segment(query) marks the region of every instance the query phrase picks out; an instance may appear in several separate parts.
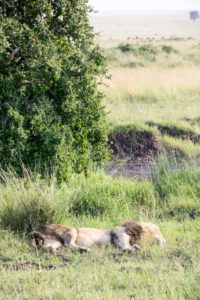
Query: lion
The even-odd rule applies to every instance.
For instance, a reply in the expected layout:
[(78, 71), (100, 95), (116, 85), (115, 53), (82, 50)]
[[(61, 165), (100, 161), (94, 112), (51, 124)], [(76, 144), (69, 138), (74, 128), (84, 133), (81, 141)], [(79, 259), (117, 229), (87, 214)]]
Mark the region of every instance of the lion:
[(64, 225), (56, 224), (52, 224), (42, 225), (38, 230), (31, 233), (31, 245), (37, 248), (44, 248), (49, 249), (53, 252), (56, 252), (57, 249), (61, 247), (69, 247), (80, 250), (82, 252), (88, 252), (90, 248), (99, 246), (103, 246), (111, 245), (120, 249), (133, 251), (140, 250), (140, 243), (152, 243), (156, 242), (161, 245), (164, 245), (166, 241), (162, 235), (158, 226), (154, 224), (150, 223), (137, 223), (133, 221), (124, 221), (120, 226), (110, 229), (82, 228), (78, 228), (68, 227)]

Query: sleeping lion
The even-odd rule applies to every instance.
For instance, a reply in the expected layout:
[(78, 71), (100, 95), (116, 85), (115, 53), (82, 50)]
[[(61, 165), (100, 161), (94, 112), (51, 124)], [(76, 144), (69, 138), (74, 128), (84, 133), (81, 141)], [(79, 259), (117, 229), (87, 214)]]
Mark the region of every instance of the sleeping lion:
[(150, 223), (138, 223), (131, 221), (124, 221), (121, 226), (110, 229), (81, 228), (74, 228), (63, 225), (54, 224), (42, 225), (38, 230), (31, 233), (31, 245), (37, 248), (43, 248), (50, 249), (53, 253), (59, 248), (64, 246), (71, 247), (77, 249), (81, 251), (89, 251), (89, 249), (96, 246), (106, 245), (110, 245), (124, 250), (128, 249), (132, 251), (139, 250), (141, 243), (152, 243), (156, 242), (161, 245), (165, 244), (166, 241), (162, 235), (158, 226), (154, 224)]

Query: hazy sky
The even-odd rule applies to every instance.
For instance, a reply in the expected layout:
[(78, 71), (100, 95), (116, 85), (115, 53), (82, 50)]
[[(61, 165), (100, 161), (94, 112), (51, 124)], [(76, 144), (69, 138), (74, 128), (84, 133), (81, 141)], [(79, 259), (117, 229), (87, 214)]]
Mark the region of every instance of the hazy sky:
[(131, 11), (140, 10), (172, 10), (176, 9), (180, 10), (189, 9), (200, 9), (200, 0), (89, 0), (89, 2), (93, 7), (95, 9), (100, 11), (103, 10), (110, 10), (114, 11), (115, 10), (128, 11), (133, 10)]

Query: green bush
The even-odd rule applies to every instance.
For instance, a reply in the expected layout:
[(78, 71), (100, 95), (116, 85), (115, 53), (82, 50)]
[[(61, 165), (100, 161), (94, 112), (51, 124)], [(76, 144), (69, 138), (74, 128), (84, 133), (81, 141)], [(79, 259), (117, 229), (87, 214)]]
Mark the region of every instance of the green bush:
[(134, 46), (128, 43), (123, 43), (119, 45), (118, 48), (121, 52), (134, 52), (134, 48), (135, 50)]
[(168, 54), (174, 53), (178, 53), (177, 49), (175, 49), (171, 46), (167, 45), (163, 45), (162, 47), (162, 51)]
[(138, 56), (154, 56), (158, 53), (157, 48), (150, 44), (134, 45), (127, 43), (123, 43), (119, 45), (118, 48), (121, 52), (129, 52), (134, 54)]
[(4, 168), (10, 165), (19, 172), (22, 164), (33, 170), (37, 169), (42, 175), (45, 171), (56, 172), (60, 179), (65, 179), (71, 171), (79, 172), (86, 171), (91, 162), (101, 163), (107, 156), (106, 142), (107, 134), (104, 109), (101, 103), (102, 95), (98, 90), (99, 79), (105, 72), (104, 58), (99, 49), (95, 44), (93, 30), (89, 23), (88, 14), (89, 10), (87, 0), (67, 0), (17, 1), (2, 1), (0, 8), (0, 151), (0, 165)]
[(157, 54), (157, 50), (153, 45), (149, 44), (145, 44), (140, 46), (139, 45), (138, 51), (139, 55), (155, 55)]

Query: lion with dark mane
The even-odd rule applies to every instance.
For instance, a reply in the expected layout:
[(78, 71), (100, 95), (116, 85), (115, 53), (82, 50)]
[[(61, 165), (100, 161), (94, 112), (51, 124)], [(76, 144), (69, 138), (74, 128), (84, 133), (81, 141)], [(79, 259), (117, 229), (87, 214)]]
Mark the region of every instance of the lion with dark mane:
[(154, 224), (150, 223), (138, 223), (131, 221), (124, 221), (120, 226), (110, 229), (82, 228), (78, 228), (68, 227), (64, 225), (54, 224), (42, 225), (38, 230), (31, 233), (31, 244), (35, 247), (40, 248), (48, 248), (55, 252), (57, 248), (64, 246), (71, 247), (77, 249), (81, 251), (89, 251), (89, 249), (96, 246), (106, 245), (110, 245), (124, 250), (128, 249), (132, 251), (140, 249), (140, 244), (145, 243), (152, 243), (156, 242), (161, 245), (165, 244), (166, 241), (162, 235), (158, 226)]

